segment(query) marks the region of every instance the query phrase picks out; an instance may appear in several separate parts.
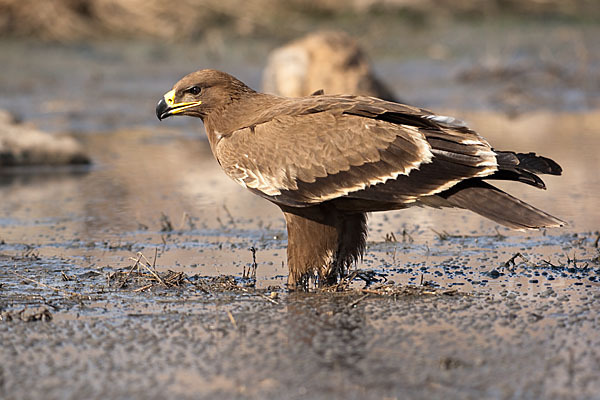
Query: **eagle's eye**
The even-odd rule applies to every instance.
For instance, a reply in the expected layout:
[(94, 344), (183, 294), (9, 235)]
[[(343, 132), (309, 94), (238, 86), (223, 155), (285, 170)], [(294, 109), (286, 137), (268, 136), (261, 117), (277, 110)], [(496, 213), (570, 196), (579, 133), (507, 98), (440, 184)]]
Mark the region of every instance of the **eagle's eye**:
[(195, 96), (199, 95), (201, 92), (201, 88), (198, 86), (193, 86), (188, 89), (187, 88), (187, 92)]

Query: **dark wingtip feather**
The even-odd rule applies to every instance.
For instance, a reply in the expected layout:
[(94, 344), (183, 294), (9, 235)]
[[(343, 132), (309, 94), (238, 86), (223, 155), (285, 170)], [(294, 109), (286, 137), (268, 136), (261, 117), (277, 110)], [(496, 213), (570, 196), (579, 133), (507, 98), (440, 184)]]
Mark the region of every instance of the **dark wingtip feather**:
[(517, 153), (509, 151), (496, 151), (496, 158), (498, 165), (498, 171), (487, 179), (492, 179), (509, 180), (522, 182), (542, 189), (546, 189), (544, 182), (536, 174), (562, 175), (562, 169), (558, 163), (548, 157), (539, 156), (532, 152), (528, 153)]
[(530, 153), (515, 153), (519, 160), (518, 168), (534, 173), (546, 174), (555, 175), (562, 175), (562, 169), (558, 163), (551, 159), (543, 156), (539, 156), (532, 152)]

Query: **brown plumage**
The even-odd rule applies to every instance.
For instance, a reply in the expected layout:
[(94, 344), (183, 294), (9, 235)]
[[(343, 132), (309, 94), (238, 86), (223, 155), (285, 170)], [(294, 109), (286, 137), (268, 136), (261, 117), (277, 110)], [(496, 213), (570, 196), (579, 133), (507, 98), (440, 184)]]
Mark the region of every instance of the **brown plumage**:
[(481, 136), (453, 118), (436, 115), (426, 110), (370, 97), (344, 95), (330, 96), (321, 94), (299, 98), (287, 98), (258, 93), (230, 75), (215, 70), (202, 70), (185, 76), (159, 102), (156, 109), (159, 120), (174, 115), (188, 115), (203, 119), (213, 154), (227, 175), (246, 188), (278, 205), (284, 213), (288, 231), (288, 283), (293, 286), (317, 275), (320, 283), (332, 283), (341, 277), (363, 254), (367, 232), (366, 213), (422, 205), (468, 209), (511, 228), (520, 229), (560, 226), (562, 221), (511, 196), (485, 181), (496, 179), (518, 181), (540, 188), (546, 188), (537, 174), (561, 175), (561, 167), (552, 160), (537, 155), (494, 150)]

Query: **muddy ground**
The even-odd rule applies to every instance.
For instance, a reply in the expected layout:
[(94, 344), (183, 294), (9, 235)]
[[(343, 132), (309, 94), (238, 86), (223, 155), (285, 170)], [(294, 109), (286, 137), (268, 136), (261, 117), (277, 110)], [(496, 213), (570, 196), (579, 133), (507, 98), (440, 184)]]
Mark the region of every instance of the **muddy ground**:
[[(262, 64), (272, 43), (225, 43), (223, 47), (145, 43), (100, 43), (63, 46), (28, 42), (2, 41), (1, 106), (48, 132), (75, 134), (95, 161), (92, 167), (73, 169), (16, 169), (0, 172), (0, 398), (106, 398), (373, 399), (430, 398), (481, 399), (600, 398), (600, 251), (599, 103), (600, 93), (598, 27), (560, 22), (519, 24), (506, 21), (484, 26), (449, 26), (418, 34), (411, 42), (388, 41), (369, 48), (379, 73), (405, 100), (462, 118), (499, 148), (542, 153), (560, 162), (565, 175), (546, 179), (548, 190), (540, 191), (518, 185), (503, 185), (506, 190), (569, 222), (566, 228), (516, 233), (462, 211), (419, 209), (371, 215), (368, 250), (355, 279), (341, 292), (288, 293), (285, 288), (285, 226), (277, 208), (243, 190), (224, 176), (209, 151), (200, 122), (184, 118), (158, 123), (153, 112), (156, 101), (181, 76), (200, 67), (220, 67), (259, 89)], [(377, 30), (362, 41), (378, 38)]]

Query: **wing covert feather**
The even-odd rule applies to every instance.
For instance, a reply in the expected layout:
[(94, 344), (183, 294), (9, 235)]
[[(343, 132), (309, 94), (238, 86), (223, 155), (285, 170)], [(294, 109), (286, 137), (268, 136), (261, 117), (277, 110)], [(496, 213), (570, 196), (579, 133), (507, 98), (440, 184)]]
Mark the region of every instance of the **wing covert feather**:
[(415, 128), (354, 115), (327, 113), (314, 113), (303, 115), (277, 117), (270, 121), (248, 128), (240, 129), (219, 142), (216, 151), (217, 158), (228, 175), (246, 187), (257, 190), (268, 196), (278, 196), (285, 192), (287, 197), (297, 197), (301, 202), (316, 203), (333, 199), (378, 183), (383, 183), (400, 175), (408, 175), (411, 170), (431, 161), (432, 153), (424, 135)]
[(293, 206), (305, 206), (345, 197), (367, 201), (407, 204), (414, 202), (420, 197), (438, 193), (465, 179), (490, 175), (497, 171), (496, 155), (486, 140), (454, 118), (435, 115), (426, 110), (367, 97), (343, 96), (317, 96), (312, 98), (286, 99), (253, 118), (254, 124), (230, 133), (217, 143), (215, 155), (228, 175), (242, 185), (275, 202)]

